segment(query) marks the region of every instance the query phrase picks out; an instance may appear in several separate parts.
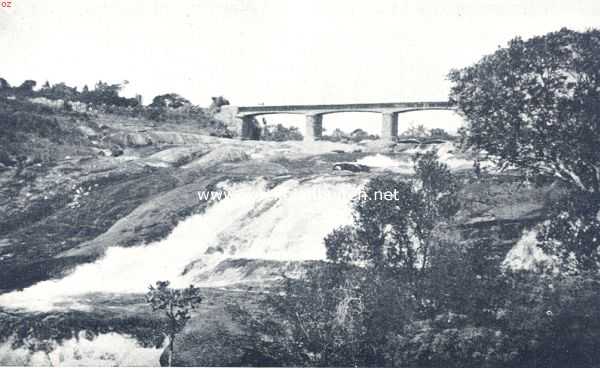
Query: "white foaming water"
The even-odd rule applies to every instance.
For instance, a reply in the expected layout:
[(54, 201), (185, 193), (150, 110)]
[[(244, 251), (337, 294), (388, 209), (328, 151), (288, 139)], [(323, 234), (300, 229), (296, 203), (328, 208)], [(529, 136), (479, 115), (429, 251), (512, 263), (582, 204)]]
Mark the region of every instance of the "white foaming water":
[(377, 154), (372, 156), (367, 156), (361, 159), (357, 160), (357, 163), (360, 164), (373, 167), (379, 167), (383, 168), (399, 166), (403, 165), (404, 163), (381, 154)]
[(555, 261), (538, 246), (537, 236), (537, 232), (534, 228), (534, 230), (525, 231), (517, 243), (507, 254), (503, 263), (504, 266), (514, 270), (534, 270), (538, 267), (552, 265)]
[(104, 366), (160, 366), (159, 360), (164, 348), (145, 348), (139, 345), (134, 338), (114, 333), (102, 334), (90, 340), (85, 338), (85, 332), (81, 332), (78, 337), (67, 340), (60, 344), (54, 343), (49, 352), (37, 351), (33, 352), (24, 347), (15, 349), (11, 346), (12, 340), (10, 339), (0, 344), (0, 366), (93, 366), (97, 367)]
[[(62, 279), (43, 281), (24, 290), (0, 295), (0, 305), (10, 308), (22, 308), (30, 310), (51, 310), (60, 308), (60, 304), (70, 301), (76, 296), (92, 293), (141, 293), (147, 290), (148, 285), (158, 280), (170, 280), (175, 287), (186, 287), (199, 272), (215, 265), (226, 258), (251, 258), (285, 260), (304, 260), (321, 259), (325, 257), (324, 237), (336, 227), (350, 223), (352, 219), (350, 199), (359, 193), (362, 183), (347, 177), (322, 177), (306, 181), (290, 180), (270, 189), (265, 180), (233, 185), (227, 188), (231, 196), (209, 207), (204, 214), (193, 216), (180, 223), (166, 239), (144, 246), (123, 248), (118, 246), (109, 248), (104, 257), (92, 263), (79, 266), (69, 275)], [(184, 277), (182, 274), (187, 265), (191, 268)]]
[[(472, 169), (474, 162), (472, 159), (466, 159), (458, 156), (456, 146), (451, 142), (446, 142), (444, 143), (425, 145), (420, 145), (414, 148), (404, 151), (404, 153), (412, 154), (423, 153), (433, 150), (436, 151), (440, 161), (446, 164), (450, 169), (457, 170)], [(487, 167), (489, 163), (485, 162), (481, 162), (482, 167)]]

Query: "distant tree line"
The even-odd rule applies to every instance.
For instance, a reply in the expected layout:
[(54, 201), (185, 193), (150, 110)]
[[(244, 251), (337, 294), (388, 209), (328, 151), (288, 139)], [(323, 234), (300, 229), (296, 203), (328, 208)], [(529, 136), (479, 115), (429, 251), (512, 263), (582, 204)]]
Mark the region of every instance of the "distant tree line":
[(72, 87), (63, 82), (52, 85), (48, 81), (43, 84), (39, 90), (34, 90), (38, 83), (33, 80), (25, 80), (20, 86), (12, 87), (6, 79), (0, 77), (0, 95), (8, 95), (12, 94), (16, 96), (31, 97), (43, 97), (53, 100), (76, 101), (94, 105), (108, 105), (124, 107), (134, 107), (139, 105), (139, 100), (135, 98), (128, 98), (120, 96), (120, 92), (123, 88), (123, 84), (111, 84), (101, 81), (97, 82), (92, 90), (86, 84), (80, 92), (77, 87)]

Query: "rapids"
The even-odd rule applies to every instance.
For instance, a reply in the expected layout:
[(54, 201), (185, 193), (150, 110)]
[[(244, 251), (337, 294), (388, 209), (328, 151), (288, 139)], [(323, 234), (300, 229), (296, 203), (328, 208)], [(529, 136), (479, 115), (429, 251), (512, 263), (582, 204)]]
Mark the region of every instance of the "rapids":
[[(319, 260), (325, 257), (324, 237), (335, 228), (352, 222), (351, 200), (360, 190), (364, 179), (353, 177), (338, 177), (333, 176), (315, 178), (302, 181), (295, 179), (288, 180), (272, 188), (263, 179), (239, 184), (224, 184), (223, 188), (231, 195), (212, 205), (203, 214), (195, 215), (181, 222), (167, 238), (159, 242), (133, 247), (110, 247), (102, 258), (92, 263), (78, 266), (72, 273), (61, 279), (43, 281), (23, 290), (0, 295), (0, 307), (33, 311), (47, 311), (62, 308), (74, 297), (92, 293), (144, 293), (148, 286), (158, 280), (170, 280), (175, 287), (183, 287), (195, 282), (195, 276), (203, 272), (202, 282), (195, 285), (211, 287), (211, 278), (205, 276), (208, 270), (228, 258), (243, 258), (288, 261)], [(217, 281), (218, 287), (228, 283), (221, 278)], [(74, 304), (71, 308), (85, 308)], [(234, 278), (229, 282), (240, 282)]]

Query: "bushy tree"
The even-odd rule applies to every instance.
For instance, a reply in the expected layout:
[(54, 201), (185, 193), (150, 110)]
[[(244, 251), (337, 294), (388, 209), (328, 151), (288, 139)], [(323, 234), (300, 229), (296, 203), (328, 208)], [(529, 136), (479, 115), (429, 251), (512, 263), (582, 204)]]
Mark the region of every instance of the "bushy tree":
[(121, 84), (111, 84), (101, 81), (99, 81), (93, 90), (84, 91), (81, 95), (81, 101), (87, 103), (94, 105), (123, 106), (121, 107), (133, 107), (138, 105), (138, 99), (121, 97), (119, 94), (123, 87)]
[(414, 124), (410, 124), (408, 129), (400, 134), (401, 136), (406, 137), (418, 137), (416, 138), (426, 137), (430, 135), (430, 133), (425, 127), (423, 124), (419, 124), (415, 126)]
[(220, 96), (216, 97), (212, 97), (212, 101), (210, 107), (209, 105), (208, 111), (213, 114), (219, 112), (221, 107), (226, 105), (230, 105), (230, 101), (224, 97), (223, 96)]
[(11, 87), (9, 83), (6, 79), (2, 78), (0, 78), (0, 90), (6, 90), (11, 88)]
[[(418, 297), (422, 277), (429, 263), (429, 252), (435, 238), (434, 231), (438, 226), (449, 219), (458, 209), (458, 204), (456, 199), (457, 183), (446, 165), (438, 161), (434, 151), (415, 158), (416, 179), (412, 182), (400, 181), (390, 177), (380, 177), (372, 179), (366, 186), (363, 193), (353, 201), (354, 219), (353, 225), (337, 229), (325, 239), (328, 259), (338, 263), (354, 263), (366, 265), (401, 278), (410, 285), (413, 292)], [(385, 191), (395, 196), (393, 200), (382, 200), (382, 195)]]
[[(342, 265), (326, 265), (318, 263), (310, 265), (301, 280), (286, 278), (279, 292), (268, 293), (260, 304), (257, 312), (251, 312), (242, 308), (230, 308), (236, 320), (244, 326), (244, 334), (240, 344), (246, 350), (250, 352), (246, 358), (247, 364), (258, 365), (308, 366), (363, 366), (377, 364), (382, 364), (382, 343), (375, 338), (375, 331), (385, 336), (385, 330), (368, 329), (375, 317), (387, 320), (387, 326), (394, 325), (392, 317), (402, 315), (402, 309), (395, 309), (393, 316), (377, 315), (369, 302), (376, 297), (383, 298), (384, 294), (376, 292), (383, 290), (365, 287), (363, 278), (367, 275), (361, 270), (346, 268)], [(400, 302), (395, 306), (400, 307), (408, 303)]]
[(574, 192), (552, 205), (547, 214), (548, 220), (539, 226), (538, 238), (541, 248), (548, 254), (557, 258), (559, 268), (563, 272), (574, 273), (587, 272), (591, 271), (596, 272), (600, 270), (600, 193)]
[(45, 82), (45, 83), (39, 91), (38, 94), (40, 96), (55, 100), (60, 99), (68, 101), (74, 101), (80, 99), (80, 94), (76, 87), (71, 87), (62, 82), (51, 86), (49, 82)]
[(509, 42), (508, 47), (498, 49), (494, 54), (486, 56), (474, 65), (450, 72), (449, 77), (453, 84), (450, 97), (467, 121), (467, 127), (462, 132), (465, 145), (486, 150), (501, 165), (514, 165), (528, 170), (536, 174), (551, 175), (582, 191), (600, 192), (600, 76), (600, 30), (577, 32), (566, 29), (562, 30), (526, 40), (516, 38)]
[(169, 338), (169, 353), (168, 362), (170, 367), (172, 364), (174, 349), (174, 340), (177, 334), (182, 330), (189, 319), (191, 318), (190, 311), (194, 309), (201, 303), (202, 299), (199, 289), (191, 285), (185, 289), (174, 289), (169, 287), (170, 281), (157, 281), (155, 286), (150, 285), (146, 298), (147, 302), (151, 305), (153, 311), (162, 311), (167, 318), (167, 324), (166, 333)]
[(444, 139), (451, 139), (452, 137), (452, 135), (445, 130), (441, 128), (432, 128), (429, 132), (429, 134), (431, 137)]
[(191, 105), (191, 102), (185, 98), (175, 93), (170, 93), (166, 94), (155, 96), (149, 107), (156, 108), (165, 109), (169, 108), (176, 109), (185, 106)]
[(33, 80), (25, 80), (20, 86), (16, 88), (16, 92), (23, 95), (28, 96), (32, 96), (34, 92), (34, 89), (37, 84), (37, 82)]
[(281, 124), (273, 125), (269, 125), (263, 119), (263, 125), (261, 131), (260, 138), (261, 140), (282, 142), (283, 141), (290, 141), (294, 140), (296, 141), (303, 140), (303, 136), (297, 127), (291, 127), (287, 128)]

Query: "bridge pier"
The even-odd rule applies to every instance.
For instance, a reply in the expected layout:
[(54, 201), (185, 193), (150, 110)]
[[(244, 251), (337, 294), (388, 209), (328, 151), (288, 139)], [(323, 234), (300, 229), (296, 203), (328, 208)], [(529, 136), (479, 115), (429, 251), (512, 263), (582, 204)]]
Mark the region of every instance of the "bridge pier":
[(256, 119), (252, 116), (242, 116), (241, 138), (244, 140), (256, 140), (260, 139), (260, 130), (257, 124)]
[(310, 114), (306, 116), (306, 130), (304, 140), (309, 141), (320, 140), (322, 136), (322, 124), (323, 116), (318, 114)]
[(382, 131), (381, 138), (384, 140), (392, 140), (396, 138), (398, 134), (398, 113), (396, 112), (389, 113), (385, 111), (382, 115)]

